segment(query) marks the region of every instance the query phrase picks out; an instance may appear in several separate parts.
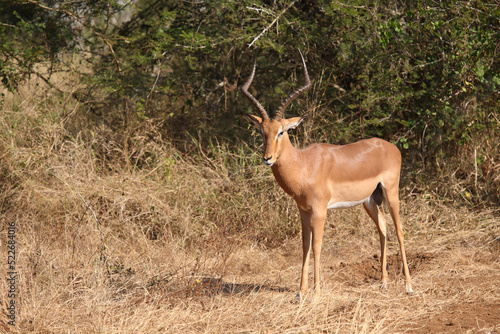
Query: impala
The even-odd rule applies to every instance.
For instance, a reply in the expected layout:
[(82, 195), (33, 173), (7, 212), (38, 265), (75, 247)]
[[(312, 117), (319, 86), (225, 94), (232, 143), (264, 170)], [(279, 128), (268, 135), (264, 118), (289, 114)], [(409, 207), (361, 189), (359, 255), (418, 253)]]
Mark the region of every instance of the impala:
[(406, 258), (403, 232), (399, 212), (399, 183), (401, 164), (401, 153), (395, 145), (378, 138), (368, 139), (345, 145), (334, 145), (322, 143), (315, 143), (303, 149), (297, 149), (292, 146), (287, 131), (296, 127), (303, 121), (305, 117), (284, 118), (284, 111), (291, 102), (310, 87), (311, 83), (303, 56), (299, 51), (304, 69), (305, 85), (292, 93), (282, 102), (274, 117), (270, 118), (261, 104), (248, 90), (253, 80), (256, 69), (256, 58), (250, 76), (242, 88), (242, 92), (251, 102), (261, 117), (249, 114), (244, 115), (248, 122), (259, 129), (263, 137), (263, 163), (271, 167), (276, 180), (283, 190), (295, 200), (299, 210), (302, 224), (303, 257), (300, 287), (298, 298), (302, 299), (308, 288), (308, 275), (309, 255), (312, 247), (314, 259), (314, 297), (320, 296), (320, 253), (327, 209), (346, 208), (362, 204), (370, 217), (375, 222), (379, 235), (381, 250), (381, 279), (383, 288), (387, 287), (386, 232), (386, 223), (378, 208), (385, 199), (388, 206), (396, 231), (402, 258), (406, 292), (412, 293), (411, 280)]

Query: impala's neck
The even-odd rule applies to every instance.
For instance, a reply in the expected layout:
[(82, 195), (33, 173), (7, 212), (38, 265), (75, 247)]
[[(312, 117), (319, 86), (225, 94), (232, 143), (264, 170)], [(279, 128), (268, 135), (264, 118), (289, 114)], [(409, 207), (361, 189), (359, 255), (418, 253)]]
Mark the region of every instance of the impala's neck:
[(300, 170), (300, 161), (299, 157), (300, 153), (291, 143), (287, 134), (285, 132), (280, 147), (280, 153), (276, 161), (271, 168), (274, 176), (278, 183), (290, 196), (295, 197), (297, 189), (296, 183), (301, 181), (297, 176)]
[(287, 133), (285, 132), (281, 141), (279, 149), (279, 155), (273, 167), (277, 166), (275, 167), (278, 169), (286, 167), (291, 163), (297, 162), (297, 156), (298, 150), (293, 146)]

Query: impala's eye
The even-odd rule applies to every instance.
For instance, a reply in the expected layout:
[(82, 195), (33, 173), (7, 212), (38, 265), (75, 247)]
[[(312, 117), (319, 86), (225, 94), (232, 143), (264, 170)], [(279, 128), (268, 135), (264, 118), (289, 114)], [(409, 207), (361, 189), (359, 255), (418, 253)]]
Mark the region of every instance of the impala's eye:
[(284, 131), (282, 131), (278, 133), (278, 137), (282, 137), (284, 133)]

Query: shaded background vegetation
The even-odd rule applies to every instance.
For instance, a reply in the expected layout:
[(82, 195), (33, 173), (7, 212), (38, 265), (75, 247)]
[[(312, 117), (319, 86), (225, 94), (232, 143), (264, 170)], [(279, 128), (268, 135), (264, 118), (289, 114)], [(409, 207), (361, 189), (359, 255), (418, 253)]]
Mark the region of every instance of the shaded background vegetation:
[(0, 77), (5, 88), (14, 93), (27, 78), (38, 77), (52, 87), (54, 75), (62, 72), (82, 84), (74, 91), (55, 86), (62, 100), (69, 95), (80, 104), (79, 117), (64, 123), (68, 135), (89, 143), (103, 173), (152, 169), (165, 163), (151, 147), (167, 145), (184, 157), (203, 163), (203, 158), (223, 160), (230, 173), (240, 170), (242, 164), (258, 165), (260, 158), (255, 154), (251, 161), (238, 159), (258, 149), (259, 139), (253, 140), (239, 113), (251, 111), (251, 107), (237, 89), (248, 74), (254, 52), (258, 50), (258, 71), (252, 90), (267, 109), (273, 110), (287, 94), (303, 82), (296, 48), (303, 50), (313, 81), (313, 88), (285, 112), (289, 115), (309, 115), (309, 121), (294, 135), (305, 144), (317, 141), (343, 144), (371, 136), (381, 137), (397, 144), (404, 154), (403, 186), (410, 192), (429, 192), (445, 201), (473, 207), (495, 206), (499, 204), (499, 114), (500, 70), (499, 66), (500, 8), (498, 1), (319, 1), (163, 1), (157, 0), (68, 2), (53, 0), (2, 1), (0, 12)]

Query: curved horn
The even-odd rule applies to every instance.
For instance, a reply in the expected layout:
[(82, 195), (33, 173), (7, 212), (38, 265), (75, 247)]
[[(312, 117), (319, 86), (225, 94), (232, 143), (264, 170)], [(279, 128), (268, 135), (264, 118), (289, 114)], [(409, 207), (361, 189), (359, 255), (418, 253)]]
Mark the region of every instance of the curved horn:
[(254, 62), (252, 72), (248, 79), (241, 89), (242, 93), (250, 100), (256, 109), (258, 111), (259, 111), (263, 119), (269, 119), (269, 117), (265, 109), (264, 108), (255, 97), (248, 92), (248, 88), (249, 88), (253, 80), (255, 74), (256, 68), (256, 55), (254, 58)]
[(305, 85), (292, 93), (284, 100), (278, 109), (274, 117), (274, 118), (278, 120), (282, 118), (283, 118), (284, 111), (289, 104), (302, 93), (309, 89), (311, 85), (311, 82), (308, 73), (305, 61), (302, 54), (300, 50), (298, 50), (300, 54), (302, 61), (304, 69), (305, 83), (306, 81)]

